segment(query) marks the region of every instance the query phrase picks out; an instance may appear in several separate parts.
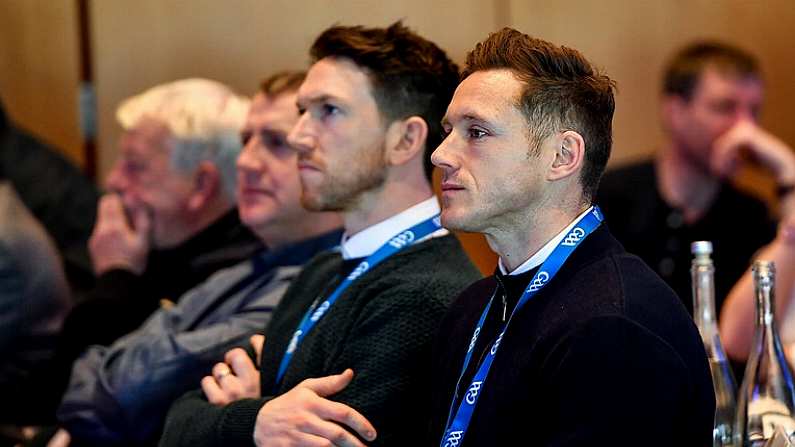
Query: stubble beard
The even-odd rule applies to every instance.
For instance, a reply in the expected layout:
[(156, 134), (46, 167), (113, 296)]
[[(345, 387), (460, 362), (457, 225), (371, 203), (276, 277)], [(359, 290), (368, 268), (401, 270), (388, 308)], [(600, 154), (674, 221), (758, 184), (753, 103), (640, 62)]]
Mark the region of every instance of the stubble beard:
[(674, 140), (676, 156), (681, 160), (684, 160), (689, 166), (707, 175), (714, 175), (711, 166), (711, 159), (713, 155), (713, 150), (714, 140), (708, 144), (701, 142), (703, 144), (693, 144), (685, 137), (678, 137)]
[(452, 217), (445, 217), (444, 210), (442, 213), (442, 225), (449, 230), (471, 233), (482, 233), (484, 228), (482, 224), (478, 219), (478, 214), (476, 210), (470, 210)]
[(325, 180), (315, 188), (314, 193), (302, 183), (301, 205), (305, 208), (312, 211), (327, 211), (340, 212), (352, 209), (358, 205), (363, 194), (381, 187), (384, 183), (386, 178), (386, 164), (383, 159), (383, 149), (376, 152), (349, 166), (339, 166), (332, 168), (335, 172), (327, 169)]
[(489, 233), (496, 228), (506, 228), (518, 226), (517, 216), (531, 214), (542, 211), (541, 198), (532, 192), (524, 194), (490, 194), (485, 197), (469, 197), (467, 201), (462, 200), (457, 206), (458, 210), (450, 217), (445, 218), (445, 209), (453, 210), (457, 208), (443, 202), (442, 223), (445, 228), (456, 231), (485, 234)]
[(456, 231), (472, 233), (481, 233), (483, 229), (483, 205), (474, 204), (470, 196), (467, 201), (459, 198), (459, 204), (452, 204), (453, 200), (447, 199), (442, 199), (442, 212), (441, 216), (442, 224), (445, 228)]

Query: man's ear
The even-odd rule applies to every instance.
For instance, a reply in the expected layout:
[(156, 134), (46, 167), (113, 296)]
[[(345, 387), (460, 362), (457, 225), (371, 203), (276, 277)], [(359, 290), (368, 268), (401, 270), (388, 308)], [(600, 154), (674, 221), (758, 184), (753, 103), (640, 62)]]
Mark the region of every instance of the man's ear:
[(221, 184), (220, 174), (217, 167), (212, 163), (208, 161), (202, 161), (194, 173), (192, 190), (188, 202), (188, 206), (191, 211), (198, 211), (208, 203), (220, 192)]
[(547, 176), (549, 181), (559, 180), (577, 174), (581, 169), (584, 162), (585, 152), (585, 143), (583, 137), (577, 132), (569, 130), (564, 132), (557, 137), (554, 159)]
[(424, 119), (418, 116), (412, 116), (402, 120), (397, 120), (391, 124), (387, 130), (386, 137), (386, 150), (385, 159), (388, 165), (402, 165), (413, 159), (419, 154), (421, 158), (424, 152), (428, 133), (428, 126)]

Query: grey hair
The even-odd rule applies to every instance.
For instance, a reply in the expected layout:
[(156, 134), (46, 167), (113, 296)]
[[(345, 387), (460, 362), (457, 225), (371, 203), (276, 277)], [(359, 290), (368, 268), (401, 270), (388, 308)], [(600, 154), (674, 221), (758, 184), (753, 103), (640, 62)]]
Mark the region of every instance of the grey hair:
[(235, 202), (236, 172), (236, 160), (242, 148), (239, 133), (245, 123), (250, 103), (249, 99), (238, 95), (230, 88), (220, 83), (205, 79), (186, 79), (156, 86), (122, 102), (116, 112), (117, 120), (124, 129), (132, 128), (144, 117), (161, 121), (170, 131), (173, 144), (171, 155), (171, 166), (180, 172), (189, 173), (194, 171), (203, 160), (214, 164), (220, 173), (222, 190), (230, 201)]

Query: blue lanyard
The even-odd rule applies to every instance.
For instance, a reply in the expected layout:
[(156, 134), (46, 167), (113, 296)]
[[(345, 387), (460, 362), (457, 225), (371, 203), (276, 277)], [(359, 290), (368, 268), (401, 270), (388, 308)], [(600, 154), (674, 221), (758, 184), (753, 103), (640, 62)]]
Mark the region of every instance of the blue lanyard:
[(316, 307), (310, 308), (301, 321), (298, 328), (293, 335), (280, 364), (275, 383), (280, 384), (286, 371), (297, 348), (305, 337), (328, 311), (346, 289), (354, 282), (375, 266), (394, 254), (442, 228), (438, 214), (433, 217), (397, 234), (361, 263), (338, 285), (331, 295)]
[[(480, 392), (486, 380), (490, 368), (496, 355), (501, 341), (514, 315), (523, 306), (543, 288), (557, 273), (566, 260), (581, 242), (599, 226), (603, 219), (598, 207), (594, 206), (592, 210), (580, 219), (557, 246), (533, 277), (487, 354), (472, 380), (451, 422), (455, 400), (454, 396), (449, 412), (444, 434), (440, 444), (441, 447), (455, 447), (461, 444), (471, 420)], [(479, 320), (468, 347), (463, 366), (459, 378), (459, 382), (465, 373), (471, 360), (474, 348), (495, 296), (492, 296)]]

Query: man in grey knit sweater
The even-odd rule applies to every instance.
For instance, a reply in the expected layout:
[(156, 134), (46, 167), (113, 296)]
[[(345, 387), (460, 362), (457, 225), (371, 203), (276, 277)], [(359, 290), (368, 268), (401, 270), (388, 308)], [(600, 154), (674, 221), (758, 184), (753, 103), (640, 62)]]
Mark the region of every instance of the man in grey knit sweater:
[(288, 139), (299, 154), (303, 206), (313, 210), (335, 210), (343, 213), (345, 231), (340, 252), (325, 252), (310, 262), (288, 290), (268, 325), (259, 371), (244, 350), (232, 350), (202, 382), (202, 390), (185, 395), (170, 410), (161, 446), (259, 445), (410, 445), (426, 427), (423, 406), (426, 370), (432, 341), (438, 324), (456, 293), (480, 276), (456, 239), (439, 225), (439, 203), (432, 193), (429, 154), (441, 139), (440, 120), (459, 78), (457, 68), (440, 48), (397, 23), (387, 28), (333, 27), (321, 34), (310, 51), (314, 63), (298, 93), (299, 119)]

